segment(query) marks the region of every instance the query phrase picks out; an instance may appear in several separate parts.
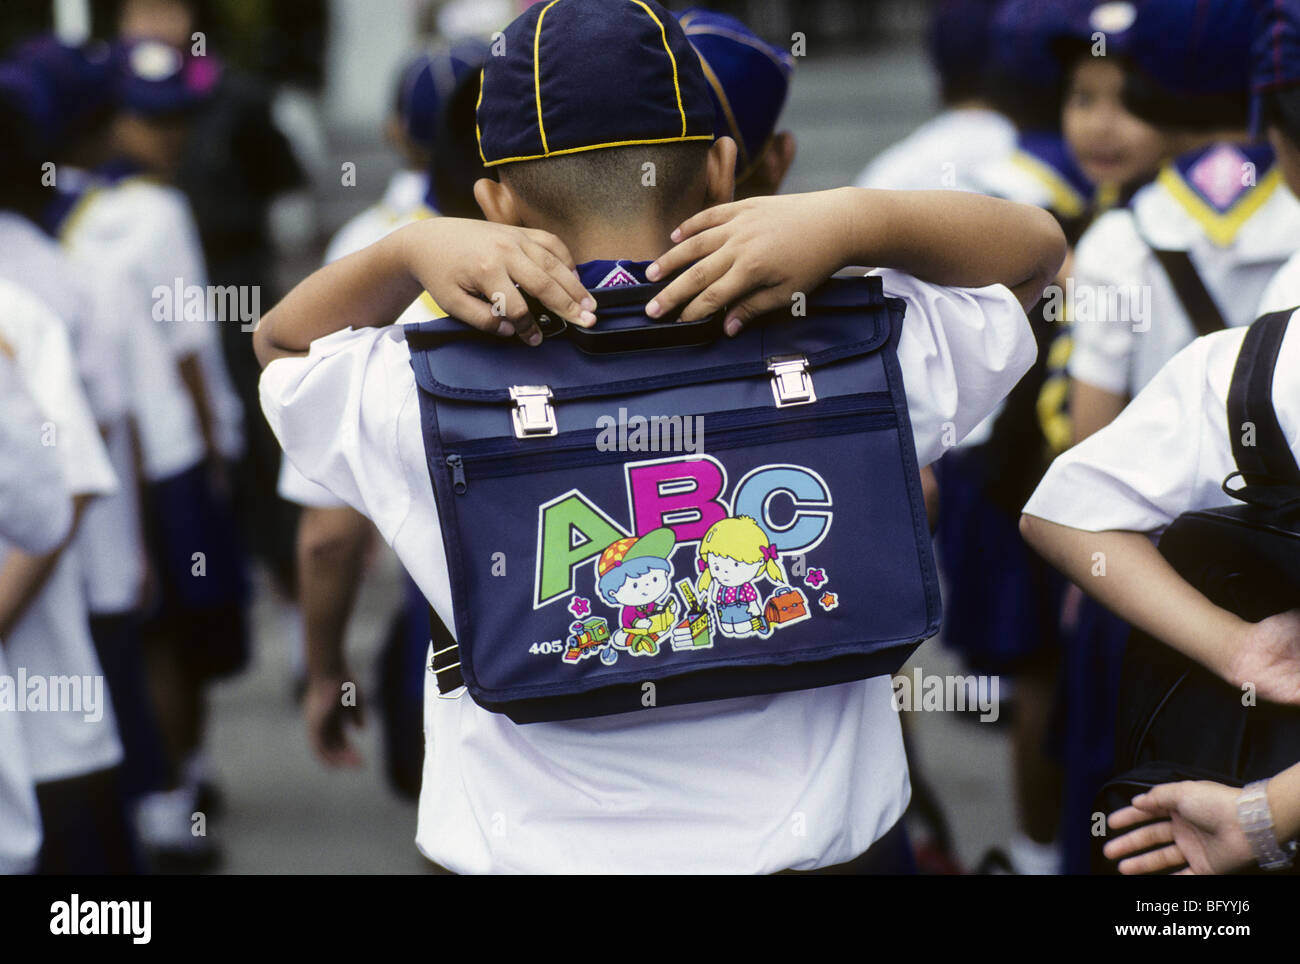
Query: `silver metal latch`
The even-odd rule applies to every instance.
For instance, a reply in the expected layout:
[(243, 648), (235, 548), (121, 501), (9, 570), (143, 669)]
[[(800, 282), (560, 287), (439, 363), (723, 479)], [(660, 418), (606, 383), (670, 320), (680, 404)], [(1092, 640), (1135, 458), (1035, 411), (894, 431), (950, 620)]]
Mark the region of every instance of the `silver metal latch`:
[(514, 386), (509, 389), (511, 399), (516, 403), (511, 414), (516, 438), (522, 438), (553, 436), (557, 434), (557, 425), (551, 404), (552, 392), (548, 386)]
[(768, 370), (772, 372), (772, 388), (777, 407), (785, 407), (811, 403), (817, 400), (811, 377), (807, 371), (808, 363), (805, 355), (799, 354), (771, 356), (767, 364)]

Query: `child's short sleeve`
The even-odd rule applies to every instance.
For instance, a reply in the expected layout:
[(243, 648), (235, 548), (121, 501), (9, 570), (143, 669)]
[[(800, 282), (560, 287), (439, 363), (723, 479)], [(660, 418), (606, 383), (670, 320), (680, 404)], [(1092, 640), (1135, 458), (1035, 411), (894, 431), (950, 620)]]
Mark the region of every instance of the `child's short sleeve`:
[(42, 444), (42, 425), (44, 418), (26, 387), (16, 362), (0, 352), (0, 433), (0, 540), (10, 542), (31, 553), (49, 552), (68, 534), (72, 512), (55, 447)]
[(937, 286), (893, 270), (878, 270), (887, 294), (906, 301), (906, 314), (898, 350), (919, 464), (923, 467), (937, 460), (947, 448), (957, 444), (999, 404), (1034, 363), (1037, 353), (1035, 338), (1024, 311), (1016, 297), (1003, 285), (972, 289)]
[(263, 411), (287, 458), (302, 475), (369, 517), (390, 544), (409, 512), (411, 501), (410, 474), (402, 459), (399, 438), (409, 442), (412, 452), (422, 453), (418, 405), (409, 352), (400, 326), (379, 328), (345, 329), (316, 340), (306, 356), (281, 358), (270, 363), (261, 375), (260, 394)]
[[(1234, 471), (1225, 398), (1246, 329), (1236, 328), (1199, 338), (1168, 362), (1112, 423), (1057, 458), (1024, 509), (1025, 513), (1068, 527), (1091, 531), (1120, 530), (1157, 533), (1184, 512), (1230, 504), (1234, 501), (1221, 490), (1222, 482)], [(1291, 337), (1292, 351), (1300, 349), (1300, 338)], [(1279, 410), (1284, 427), (1292, 416)]]
[(67, 331), (62, 321), (41, 302), (21, 289), (5, 285), (5, 310), (0, 313), (0, 330), (16, 349), (17, 359), (29, 389), (45, 420), (42, 424), (43, 443), (52, 447), (58, 455), (68, 494), (72, 496), (111, 494), (118, 484), (102, 439), (79, 380)]
[[(1076, 247), (1073, 274), (1074, 307), (1098, 303), (1080, 295), (1086, 291), (1091, 298), (1110, 291), (1129, 290), (1143, 281), (1141, 274), (1149, 252), (1137, 234), (1131, 212), (1125, 210), (1106, 213), (1083, 236)], [(1104, 312), (1090, 311), (1091, 317), (1071, 317), (1073, 346), (1067, 370), (1072, 378), (1113, 394), (1125, 396), (1130, 392), (1135, 333), (1132, 320), (1107, 318)]]

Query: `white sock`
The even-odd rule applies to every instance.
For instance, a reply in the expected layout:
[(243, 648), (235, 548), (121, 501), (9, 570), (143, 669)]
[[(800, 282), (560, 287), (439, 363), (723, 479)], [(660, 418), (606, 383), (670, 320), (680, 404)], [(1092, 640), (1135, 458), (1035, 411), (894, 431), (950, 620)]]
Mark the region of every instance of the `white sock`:
[(1015, 833), (1008, 846), (1008, 857), (1015, 871), (1022, 875), (1058, 875), (1061, 871), (1061, 855), (1058, 843), (1040, 844), (1019, 833)]

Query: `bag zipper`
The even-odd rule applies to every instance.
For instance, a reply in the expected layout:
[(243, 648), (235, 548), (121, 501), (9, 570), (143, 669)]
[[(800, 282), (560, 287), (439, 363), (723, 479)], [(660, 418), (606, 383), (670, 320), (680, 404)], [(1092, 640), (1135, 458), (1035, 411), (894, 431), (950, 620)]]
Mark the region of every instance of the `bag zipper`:
[[(738, 448), (750, 444), (847, 434), (856, 430), (895, 427), (898, 423), (890, 394), (886, 391), (831, 398), (799, 410), (775, 409), (762, 414), (750, 409), (701, 415), (715, 434), (708, 447), (711, 451)], [(474, 478), (500, 478), (526, 471), (534, 472), (556, 467), (582, 467), (628, 460), (628, 451), (602, 451), (595, 446), (598, 439), (607, 429), (589, 429), (566, 432), (545, 440), (523, 440), (508, 438), (477, 440), (461, 444), (456, 451), (445, 456), (453, 491), (459, 496), (468, 493), (467, 464), (472, 466)]]

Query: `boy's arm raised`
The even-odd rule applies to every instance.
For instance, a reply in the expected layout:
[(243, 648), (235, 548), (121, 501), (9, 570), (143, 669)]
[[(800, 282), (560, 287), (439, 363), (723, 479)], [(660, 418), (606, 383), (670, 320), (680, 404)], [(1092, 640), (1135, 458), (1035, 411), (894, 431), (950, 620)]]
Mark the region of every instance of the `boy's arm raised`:
[(540, 343), (540, 334), (517, 287), (537, 297), (542, 304), (573, 323), (587, 327), (594, 323), (594, 302), (578, 280), (573, 260), (564, 244), (549, 232), (464, 219), (436, 218), (411, 224), (362, 250), (319, 269), (294, 288), (259, 324), (253, 336), (258, 361), (264, 366), (278, 357), (306, 354), (313, 340), (345, 328), (378, 327), (392, 323), (425, 289), (452, 316), (482, 330), (517, 336), (530, 344)]
[(1214, 604), (1173, 569), (1145, 533), (1118, 531), (1088, 532), (1028, 514), (1022, 516), (1020, 527), (1024, 539), (1050, 563), (1122, 619), (1201, 663), (1233, 686), (1253, 685), (1260, 697), (1272, 702), (1300, 705), (1300, 610), (1287, 611), (1253, 624)]
[(808, 194), (754, 198), (709, 208), (685, 222), (672, 234), (676, 245), (648, 269), (651, 281), (683, 271), (646, 309), (654, 317), (685, 303), (682, 320), (697, 320), (729, 306), (726, 330), (732, 335), (757, 314), (788, 306), (794, 293), (811, 289), (848, 265), (894, 268), (928, 282), (960, 288), (1005, 284), (1028, 309), (1055, 276), (1066, 255), (1066, 241), (1054, 218), (1040, 209), (964, 192), (940, 191), (899, 192), (844, 188)]

